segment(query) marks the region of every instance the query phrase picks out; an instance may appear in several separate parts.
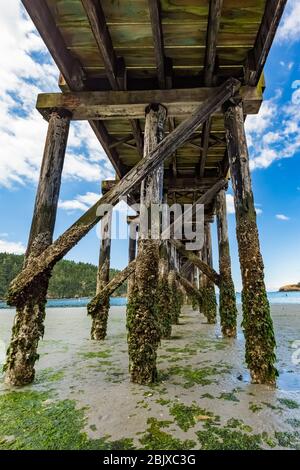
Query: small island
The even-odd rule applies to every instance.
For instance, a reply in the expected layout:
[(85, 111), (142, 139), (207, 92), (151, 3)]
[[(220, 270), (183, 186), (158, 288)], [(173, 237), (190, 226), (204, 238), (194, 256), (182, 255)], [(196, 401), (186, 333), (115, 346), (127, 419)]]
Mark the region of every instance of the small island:
[(300, 282), (297, 284), (286, 285), (279, 288), (279, 292), (291, 292), (300, 291)]

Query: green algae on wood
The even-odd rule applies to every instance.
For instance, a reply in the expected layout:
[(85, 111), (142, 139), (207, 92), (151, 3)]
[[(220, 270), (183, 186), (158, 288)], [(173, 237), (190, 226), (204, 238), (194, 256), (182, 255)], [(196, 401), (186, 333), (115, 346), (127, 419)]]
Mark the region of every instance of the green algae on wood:
[(243, 327), (245, 332), (246, 350), (246, 362), (249, 368), (251, 377), (253, 383), (262, 383), (274, 385), (278, 374), (274, 365), (276, 358), (274, 350), (276, 345), (273, 327), (264, 279), (264, 266), (260, 249), (259, 239), (251, 180), (248, 151), (244, 126), (244, 118), (242, 102), (237, 98), (236, 103), (225, 106), (225, 126), (229, 160), (234, 194), (236, 221), (236, 228), (243, 287), (242, 293)]

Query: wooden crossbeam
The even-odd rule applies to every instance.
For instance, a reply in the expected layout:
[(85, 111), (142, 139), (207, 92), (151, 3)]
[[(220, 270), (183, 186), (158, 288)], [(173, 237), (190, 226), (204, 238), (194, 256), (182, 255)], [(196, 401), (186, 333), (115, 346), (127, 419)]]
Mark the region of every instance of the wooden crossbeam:
[(288, 0), (267, 0), (263, 17), (256, 39), (254, 47), (250, 52), (248, 56), (245, 73), (245, 83), (246, 83), (252, 86), (256, 86), (260, 80), (267, 57), (273, 42), (274, 38), (276, 32), (286, 4)]
[[(206, 43), (206, 48), (204, 68), (204, 85), (208, 87), (212, 86), (215, 68), (217, 51), (217, 41), (220, 24), (221, 12), (222, 12), (223, 0), (210, 0), (208, 20)], [(202, 125), (201, 148), (201, 158), (200, 158), (198, 174), (202, 178), (204, 175), (205, 168), (209, 146), (211, 127), (211, 117)]]
[(221, 281), (220, 276), (216, 271), (207, 264), (200, 259), (199, 256), (195, 255), (192, 251), (186, 250), (184, 245), (181, 241), (173, 239), (171, 239), (170, 242), (177, 250), (178, 252), (194, 265), (199, 268), (201, 272), (202, 272), (213, 282), (218, 286), (219, 286)]
[[(108, 28), (106, 23), (106, 19), (100, 2), (97, 0), (82, 0), (82, 3), (86, 12), (90, 25), (92, 31), (104, 63), (107, 77), (113, 90), (126, 90), (126, 72), (124, 62), (122, 58), (118, 58), (116, 55)], [(143, 154), (143, 138), (140, 126), (138, 121), (131, 120), (132, 131), (135, 139), (138, 152), (141, 157)]]
[(96, 225), (102, 217), (100, 210), (101, 206), (105, 206), (108, 204), (113, 206), (117, 204), (122, 196), (126, 195), (149, 174), (153, 171), (180, 146), (190, 137), (193, 133), (208, 117), (212, 113), (224, 103), (237, 93), (240, 87), (240, 83), (237, 79), (230, 78), (221, 86), (215, 90), (215, 94), (198, 107), (197, 111), (183, 122), (171, 133), (162, 140), (153, 151), (149, 153), (148, 157), (139, 161), (123, 178), (118, 184), (102, 197), (68, 229), (46, 250), (38, 257), (32, 260), (29, 266), (25, 269), (12, 281), (7, 299), (10, 304), (15, 304), (24, 294), (26, 297), (26, 287), (30, 286), (37, 276), (50, 269)]
[(22, 2), (54, 60), (57, 66), (63, 75), (70, 89), (77, 91), (84, 89), (85, 85), (84, 81), (85, 75), (80, 63), (72, 55), (67, 48), (63, 38), (46, 3), (39, 0), (22, 0)]
[(106, 19), (100, 1), (96, 0), (81, 0), (86, 13), (92, 31), (103, 60), (107, 77), (113, 90), (119, 90), (124, 88), (124, 80), (120, 80), (120, 76), (118, 73), (118, 59), (115, 53), (109, 31), (106, 23)]
[[(46, 119), (54, 108), (63, 108), (71, 112), (73, 120), (81, 120), (90, 119), (97, 120), (123, 118), (144, 118), (145, 114), (145, 109), (149, 103), (159, 103), (165, 106), (168, 110), (168, 116), (184, 117), (189, 116), (206, 100), (214, 97), (217, 89), (213, 87), (209, 88), (157, 90), (127, 91), (119, 91), (63, 93), (43, 93), (38, 95), (36, 108)], [(240, 91), (243, 101), (244, 112), (248, 114), (258, 113), (262, 100), (262, 95), (256, 88), (248, 87), (242, 87)], [(214, 112), (222, 114), (220, 107), (217, 107)]]
[(160, 0), (148, 0), (153, 39), (155, 59), (156, 59), (157, 71), (159, 88), (163, 89), (167, 87), (166, 78), (166, 69), (164, 47), (163, 36), (161, 20), (160, 13)]
[(212, 86), (216, 60), (217, 48), (217, 41), (218, 35), (223, 4), (223, 0), (210, 0), (209, 10), (207, 31), (206, 42), (205, 57), (204, 72), (204, 82), (205, 86)]
[(87, 307), (87, 311), (89, 315), (94, 316), (94, 314), (98, 312), (100, 307), (105, 303), (117, 288), (124, 283), (129, 276), (133, 273), (135, 269), (136, 262), (134, 259), (125, 269), (115, 275), (111, 281), (88, 303)]
[(190, 295), (196, 298), (200, 304), (202, 303), (203, 299), (201, 292), (193, 286), (191, 282), (189, 281), (177, 271), (176, 272), (176, 277), (182, 286), (185, 290), (188, 296), (189, 295)]

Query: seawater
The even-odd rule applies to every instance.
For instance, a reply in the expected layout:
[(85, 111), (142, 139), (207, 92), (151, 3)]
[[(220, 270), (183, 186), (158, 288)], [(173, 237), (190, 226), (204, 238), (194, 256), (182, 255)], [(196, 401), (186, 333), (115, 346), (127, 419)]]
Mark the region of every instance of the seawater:
[[(300, 304), (300, 292), (290, 292), (286, 293), (282, 292), (268, 292), (268, 297), (270, 304)], [(56, 307), (85, 307), (91, 299), (89, 298), (73, 298), (69, 299), (49, 299), (47, 303), (47, 308)], [(112, 297), (110, 300), (110, 306), (123, 306), (127, 304), (127, 297)], [(236, 296), (238, 305), (241, 303), (241, 294), (237, 292)], [(7, 308), (6, 302), (0, 301), (0, 308)]]

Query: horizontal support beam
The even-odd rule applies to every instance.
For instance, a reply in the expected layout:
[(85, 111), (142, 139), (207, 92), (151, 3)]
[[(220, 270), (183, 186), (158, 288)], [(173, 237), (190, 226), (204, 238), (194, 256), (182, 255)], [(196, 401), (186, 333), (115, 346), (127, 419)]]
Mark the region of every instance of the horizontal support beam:
[(7, 301), (10, 305), (15, 305), (23, 301), (23, 297), (27, 295), (27, 290), (35, 281), (38, 276), (52, 268), (61, 259), (100, 221), (103, 215), (100, 209), (108, 205), (114, 206), (138, 184), (147, 176), (152, 173), (155, 169), (192, 135), (195, 131), (215, 110), (221, 106), (239, 91), (240, 83), (238, 80), (232, 78), (227, 80), (224, 84), (217, 89), (215, 94), (204, 102), (192, 115), (176, 127), (174, 131), (166, 136), (147, 157), (139, 161), (123, 178), (118, 184), (102, 197), (69, 228), (47, 249), (38, 257), (32, 259), (30, 263), (11, 283), (8, 294)]
[[(62, 108), (67, 110), (72, 113), (72, 120), (80, 120), (91, 119), (95, 120), (114, 119), (118, 118), (123, 119), (136, 119), (145, 117), (145, 108), (151, 103), (159, 103), (165, 106), (168, 110), (168, 117), (184, 117), (189, 116), (206, 100), (212, 98), (217, 92), (218, 88), (210, 88), (181, 89), (159, 90), (129, 91), (118, 91), (63, 93), (45, 93), (38, 95), (36, 108), (47, 119), (53, 108)], [(262, 100), (262, 95), (259, 90), (253, 87), (241, 87), (240, 94), (243, 100), (244, 112), (247, 114), (254, 114), (258, 113)], [(216, 108), (215, 112), (222, 112), (220, 108)]]

